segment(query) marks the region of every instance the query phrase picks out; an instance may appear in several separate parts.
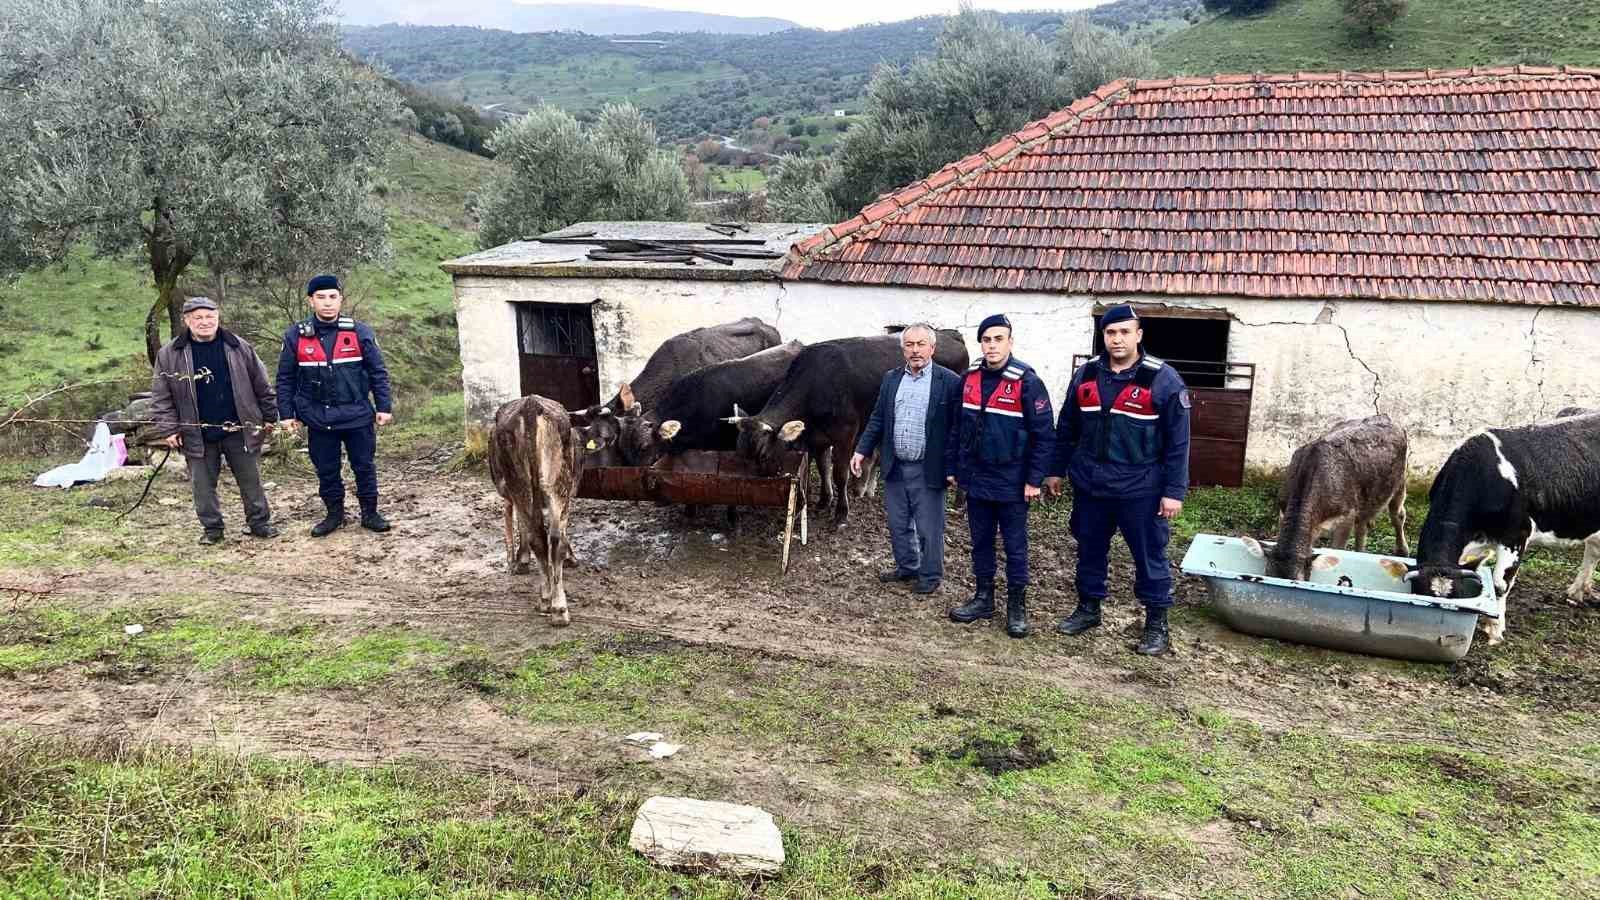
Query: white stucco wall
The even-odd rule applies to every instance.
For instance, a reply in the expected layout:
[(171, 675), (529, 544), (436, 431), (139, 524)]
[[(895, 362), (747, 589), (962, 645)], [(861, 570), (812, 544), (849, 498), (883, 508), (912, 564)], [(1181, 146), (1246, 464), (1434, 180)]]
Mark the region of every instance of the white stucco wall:
[(1121, 301), (1226, 310), (1230, 316), (1229, 359), (1257, 365), (1248, 454), (1250, 466), (1282, 466), (1295, 447), (1340, 419), (1386, 412), (1410, 432), (1412, 468), (1420, 474), (1435, 468), (1462, 438), (1485, 425), (1520, 424), (1549, 416), (1564, 405), (1594, 405), (1600, 378), (1600, 311), (1473, 304), (1150, 297), (1097, 297), (1031, 293), (946, 291), (807, 283), (457, 276), (456, 294), (469, 422), (485, 422), (498, 404), (520, 395), (512, 301), (593, 304), (602, 394), (608, 396), (637, 371), (661, 340), (685, 330), (754, 314), (775, 325), (785, 338), (811, 342), (844, 336), (882, 333), (885, 325), (922, 319), (964, 331), (971, 354), (977, 351), (972, 329), (993, 311), (1009, 314), (1016, 327), (1016, 355), (1037, 368), (1058, 403), (1070, 373), (1071, 355), (1090, 350), (1093, 307)]

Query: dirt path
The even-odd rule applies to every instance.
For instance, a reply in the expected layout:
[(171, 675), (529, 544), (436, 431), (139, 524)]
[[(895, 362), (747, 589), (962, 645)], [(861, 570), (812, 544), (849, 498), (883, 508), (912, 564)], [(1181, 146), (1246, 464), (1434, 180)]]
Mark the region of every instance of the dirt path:
[[(1138, 617), (1125, 591), (1113, 598), (1105, 628), (1073, 642), (1050, 632), (1049, 625), (1069, 609), (1071, 549), (1049, 540), (1036, 540), (1031, 640), (1011, 641), (996, 627), (951, 625), (942, 614), (968, 582), (964, 519), (951, 518), (948, 585), (931, 601), (877, 583), (872, 573), (889, 564), (880, 504), (858, 503), (847, 530), (817, 527), (786, 578), (777, 575), (778, 516), (750, 512), (731, 530), (719, 514), (689, 520), (677, 509), (580, 501), (572, 523), (582, 567), (568, 577), (575, 627), (556, 630), (532, 611), (538, 600), (530, 579), (506, 575), (498, 536), (499, 502), (484, 480), (470, 475), (413, 476), (386, 499), (396, 530), (381, 538), (352, 527), (320, 542), (304, 534), (318, 507), (303, 482), (278, 488), (278, 510), (287, 536), (267, 543), (238, 539), (218, 551), (192, 550), (185, 516), (157, 507), (142, 513), (151, 529), (149, 549), (178, 553), (195, 563), (169, 568), (103, 563), (76, 570), (0, 574), (0, 583), (54, 583), (54, 601), (77, 605), (151, 603), (170, 596), (213, 597), (245, 619), (268, 621), (310, 616), (352, 633), (396, 626), (508, 653), (580, 636), (643, 633), (773, 656), (892, 669), (909, 667), (1041, 680), (1075, 691), (1143, 700), (1168, 709), (1215, 710), (1271, 730), (1310, 729), (1346, 738), (1414, 740), (1466, 749), (1592, 765), (1574, 751), (1595, 739), (1590, 733), (1565, 733), (1529, 695), (1485, 679), (1498, 652), (1474, 648), (1475, 664), (1457, 669), (1409, 666), (1263, 642), (1237, 635), (1194, 608), (1181, 613), (1173, 657), (1148, 661), (1130, 654)], [(560, 740), (484, 706), (452, 704), (445, 714), (419, 720), (408, 710), (334, 698), (313, 703), (225, 696), (207, 684), (123, 684), (54, 675), (0, 682), (2, 720), (35, 728), (144, 734), (265, 752), (367, 763), (406, 754), (453, 759), (473, 768), (517, 773), (538, 782), (559, 782), (562, 772), (527, 759), (527, 745)], [(1184, 578), (1179, 598), (1197, 601), (1202, 589)], [(1462, 727), (1440, 732), (1439, 721), (1458, 721)], [(1116, 582), (1130, 582), (1122, 557)], [(337, 567), (341, 578), (318, 576)]]

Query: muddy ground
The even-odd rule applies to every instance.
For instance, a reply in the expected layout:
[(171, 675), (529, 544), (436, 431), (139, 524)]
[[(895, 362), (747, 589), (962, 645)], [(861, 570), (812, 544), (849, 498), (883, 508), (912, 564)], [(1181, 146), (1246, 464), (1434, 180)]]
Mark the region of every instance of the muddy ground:
[[(891, 563), (878, 499), (856, 503), (848, 525), (837, 531), (814, 514), (808, 546), (796, 544), (790, 573), (777, 572), (782, 531), (779, 511), (747, 511), (732, 528), (716, 509), (689, 519), (680, 508), (579, 500), (570, 524), (580, 565), (566, 574), (573, 625), (559, 630), (540, 614), (534, 578), (507, 574), (500, 542), (500, 502), (482, 473), (450, 473), (434, 459), (384, 471), (385, 508), (395, 530), (379, 536), (351, 526), (321, 541), (305, 533), (322, 512), (311, 480), (295, 469), (268, 472), (281, 539), (258, 541), (239, 534), (236, 513), (226, 545), (201, 549), (183, 481), (164, 478), (125, 532), (70, 524), (59, 532), (61, 554), (0, 570), (0, 607), (16, 619), (31, 608), (147, 609), (149, 629), (196, 606), (265, 628), (314, 626), (330, 634), (415, 633), (475, 651), (437, 677), (393, 678), (373, 689), (305, 693), (242, 690), (217, 670), (144, 671), (115, 660), (0, 677), (0, 725), (48, 735), (154, 741), (366, 765), (420, 757), (562, 791), (639, 779), (656, 790), (716, 790), (774, 811), (786, 822), (829, 828), (843, 823), (884, 841), (903, 840), (892, 786), (839, 775), (825, 753), (784, 754), (743, 746), (737, 735), (704, 734), (698, 747), (640, 777), (640, 753), (618, 741), (626, 716), (600, 724), (519, 715), (496, 694), (518, 657), (576, 640), (620, 655), (705, 650), (743, 667), (705, 673), (708, 683), (745, 677), (791, 660), (813, 671), (883, 672), (908, 699), (972, 679), (988, 684), (1024, 683), (1086, 700), (1135, 700), (1169, 716), (1220, 715), (1272, 734), (1294, 731), (1354, 741), (1411, 742), (1503, 760), (1535, 762), (1589, 781), (1600, 775), (1599, 608), (1573, 608), (1561, 594), (1572, 569), (1532, 570), (1511, 602), (1507, 643), (1491, 648), (1480, 643), (1455, 667), (1401, 663), (1264, 641), (1234, 633), (1214, 619), (1200, 581), (1179, 576), (1173, 655), (1151, 661), (1131, 654), (1139, 623), (1125, 549), (1117, 547), (1106, 626), (1078, 640), (1061, 637), (1049, 627), (1072, 607), (1072, 552), (1063, 505), (1035, 514), (1029, 640), (1011, 640), (996, 625), (957, 626), (944, 615), (971, 587), (965, 516), (950, 514), (945, 588), (927, 600), (873, 578)], [(972, 752), (991, 773), (1050, 762), (1055, 755), (1027, 735), (993, 747), (971, 734), (965, 744), (920, 748), (897, 765)], [(125, 487), (76, 489), (70, 502), (120, 507), (137, 492)], [(74, 542), (116, 546), (81, 560), (64, 549)], [(1225, 821), (1189, 839), (1227, 845)], [(852, 685), (835, 681), (822, 687), (847, 703)], [(928, 716), (960, 713), (941, 703)], [(636, 728), (652, 725), (643, 709)]]

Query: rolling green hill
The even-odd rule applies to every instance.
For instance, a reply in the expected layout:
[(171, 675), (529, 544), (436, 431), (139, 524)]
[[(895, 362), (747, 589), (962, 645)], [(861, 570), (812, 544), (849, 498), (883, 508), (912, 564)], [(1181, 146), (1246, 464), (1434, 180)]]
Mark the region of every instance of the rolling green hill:
[[(453, 436), (460, 422), (459, 361), (449, 277), (438, 269), (437, 262), (473, 251), (476, 241), (464, 212), (466, 193), (477, 190), (495, 163), (409, 134), (400, 140), (389, 162), (381, 190), (388, 210), (393, 259), (387, 267), (366, 267), (346, 275), (360, 316), (375, 323), (395, 380), (402, 437)], [(22, 397), (61, 384), (123, 378), (123, 383), (85, 391), (78, 402), (53, 408), (54, 413), (94, 413), (115, 405), (122, 394), (142, 388), (149, 371), (143, 356), (142, 321), (154, 296), (148, 273), (135, 259), (97, 259), (80, 252), (65, 265), (28, 274), (10, 283), (0, 282), (0, 409), (9, 409)], [(23, 439), (7, 435), (0, 443), (0, 451), (36, 450), (49, 434), (36, 430)], [(276, 347), (257, 345), (270, 367), (275, 364)]]
[(1276, 72), (1445, 68), (1478, 65), (1540, 64), (1600, 65), (1600, 2), (1573, 0), (1413, 0), (1390, 34), (1374, 44), (1351, 39), (1341, 25), (1339, 0), (1287, 0), (1263, 15), (1215, 18), (1169, 36), (1155, 47), (1158, 59), (1167, 72), (1200, 75), (1221, 72)]

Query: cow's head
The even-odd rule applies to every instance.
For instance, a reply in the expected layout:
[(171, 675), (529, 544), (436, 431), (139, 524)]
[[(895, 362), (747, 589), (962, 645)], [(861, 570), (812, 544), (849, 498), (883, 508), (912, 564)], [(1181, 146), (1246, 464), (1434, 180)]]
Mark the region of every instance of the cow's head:
[(1456, 566), (1440, 565), (1423, 565), (1404, 575), (1410, 582), (1411, 593), (1438, 599), (1473, 597), (1483, 593), (1483, 582), (1477, 571), (1478, 567), (1495, 556), (1493, 549), (1468, 546), (1461, 555)]
[(1265, 561), (1265, 576), (1300, 581), (1309, 581), (1313, 571), (1323, 571), (1333, 569), (1340, 564), (1339, 558), (1331, 554), (1321, 554), (1314, 552), (1296, 553), (1293, 548), (1279, 542), (1267, 548), (1253, 538), (1246, 537), (1241, 540), (1249, 554)]
[(781, 470), (781, 454), (791, 446), (804, 432), (806, 425), (802, 420), (794, 420), (776, 428), (756, 417), (737, 418), (738, 436), (737, 449), (739, 456), (754, 463), (763, 474), (774, 475)]
[(592, 423), (573, 428), (578, 445), (580, 458), (584, 466), (608, 467), (625, 465), (619, 444), (622, 433), (618, 418), (606, 413), (596, 417)]
[(657, 436), (654, 422), (638, 413), (638, 404), (634, 404), (632, 413), (616, 419), (620, 432), (618, 440), (621, 454), (627, 465), (640, 466), (650, 466), (658, 460), (664, 451), (664, 445)]

